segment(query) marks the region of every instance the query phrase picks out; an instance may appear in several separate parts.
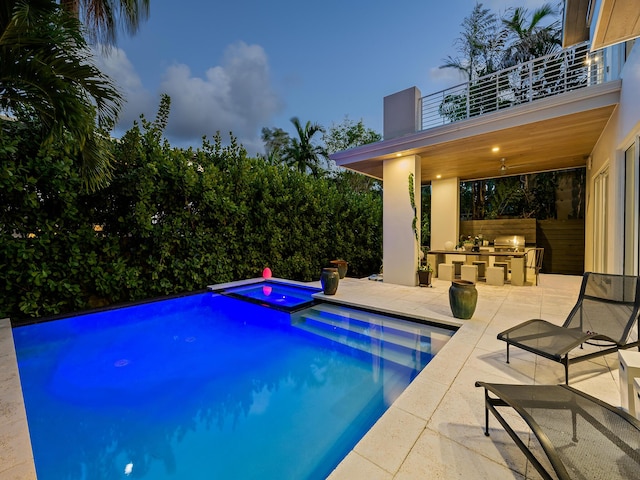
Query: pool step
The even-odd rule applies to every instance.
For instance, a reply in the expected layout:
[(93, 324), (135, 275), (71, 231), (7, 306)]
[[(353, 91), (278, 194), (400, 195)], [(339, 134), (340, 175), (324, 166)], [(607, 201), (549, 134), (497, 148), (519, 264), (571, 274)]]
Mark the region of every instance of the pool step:
[(414, 326), (392, 318), (360, 311), (335, 307), (327, 304), (320, 304), (292, 315), (292, 325), (309, 332), (366, 352), (408, 367), (415, 368), (416, 354), (431, 356), (430, 337), (421, 333), (421, 325)]
[[(422, 334), (425, 328), (423, 325), (417, 324), (374, 313), (326, 304), (319, 304), (293, 315), (292, 324), (300, 318), (312, 318), (317, 321), (325, 323), (335, 328), (339, 328), (366, 335), (403, 346), (407, 348), (416, 349), (429, 353), (431, 349), (431, 338), (427, 335)], [(421, 341), (416, 343), (416, 337)]]

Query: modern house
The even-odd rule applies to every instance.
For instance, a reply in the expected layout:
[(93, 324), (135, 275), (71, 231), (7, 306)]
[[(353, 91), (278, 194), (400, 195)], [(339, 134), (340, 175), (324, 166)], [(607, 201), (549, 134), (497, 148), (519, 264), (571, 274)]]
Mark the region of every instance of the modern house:
[(408, 181), (412, 173), (415, 179), (414, 194), (420, 219), (420, 185), (431, 184), (431, 248), (440, 249), (459, 238), (460, 181), (498, 177), (501, 169), (511, 175), (584, 167), (586, 171), (584, 266), (585, 271), (640, 274), (639, 207), (640, 95), (640, 44), (634, 41), (640, 34), (640, 6), (636, 0), (565, 0), (563, 52), (534, 60), (468, 83), (426, 96), (415, 87), (384, 97), (384, 140), (334, 154), (332, 158), (339, 165), (383, 180), (383, 262), (385, 282), (415, 286), (418, 245), (412, 227), (414, 212), (409, 200)]

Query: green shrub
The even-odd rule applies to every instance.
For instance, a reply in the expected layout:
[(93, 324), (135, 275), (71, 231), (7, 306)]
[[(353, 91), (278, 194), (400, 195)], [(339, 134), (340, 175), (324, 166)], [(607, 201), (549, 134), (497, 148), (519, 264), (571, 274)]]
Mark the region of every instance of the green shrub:
[(345, 187), (343, 177), (316, 178), (251, 157), (234, 142), (224, 147), (218, 135), (198, 149), (172, 148), (161, 136), (162, 123), (141, 121), (112, 146), (116, 163), (111, 186), (94, 193), (84, 193), (74, 159), (69, 157), (64, 145), (56, 144), (40, 149), (28, 129), (17, 122), (0, 122), (0, 317), (37, 317), (201, 289), (210, 284), (255, 277), (268, 265), (277, 277), (306, 281), (319, 279), (321, 268), (337, 257), (349, 261), (349, 275), (364, 276), (377, 271), (381, 262), (382, 204), (379, 191), (358, 191)]

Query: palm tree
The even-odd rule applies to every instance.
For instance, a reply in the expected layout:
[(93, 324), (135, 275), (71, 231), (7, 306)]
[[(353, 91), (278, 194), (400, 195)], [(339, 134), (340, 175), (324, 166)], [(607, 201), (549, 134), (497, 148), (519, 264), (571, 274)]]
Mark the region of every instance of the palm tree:
[(545, 18), (556, 15), (556, 11), (548, 2), (532, 13), (527, 25), (528, 10), (522, 7), (518, 7), (514, 9), (511, 17), (503, 18), (502, 21), (511, 39), (506, 51), (504, 62), (505, 68), (553, 53), (561, 47), (561, 33), (559, 19), (546, 26), (539, 25)]
[(116, 44), (118, 28), (122, 28), (129, 34), (136, 34), (141, 22), (148, 19), (150, 0), (60, 0), (60, 6), (84, 24), (90, 40), (107, 45), (112, 45)]
[(91, 61), (91, 53), (82, 35), (79, 22), (67, 14), (54, 2), (47, 0), (6, 0), (0, 8), (0, 110), (19, 116), (21, 120), (41, 128), (44, 145), (56, 139), (67, 141), (81, 156), (81, 171), (89, 189), (94, 189), (106, 183), (110, 175), (111, 154), (109, 148), (103, 148), (106, 141), (105, 136), (97, 134), (96, 127), (111, 128), (115, 122), (121, 105), (121, 97), (107, 76), (103, 75)]
[(285, 149), (283, 159), (285, 163), (303, 173), (310, 169), (315, 176), (318, 176), (321, 170), (320, 165), (321, 158), (327, 157), (324, 147), (317, 145), (313, 143), (313, 137), (318, 133), (324, 133), (324, 129), (318, 124), (307, 121), (304, 127), (301, 125), (300, 121), (297, 117), (293, 117), (291, 121), (296, 129), (298, 138), (292, 138), (289, 144)]
[(449, 55), (439, 68), (453, 68), (465, 74), (468, 81), (472, 81), (479, 77), (493, 73), (499, 68), (499, 60), (504, 44), (505, 32), (498, 29), (498, 19), (488, 8), (484, 8), (482, 3), (476, 3), (470, 15), (463, 20), (461, 36), (455, 40), (459, 56), (454, 58)]

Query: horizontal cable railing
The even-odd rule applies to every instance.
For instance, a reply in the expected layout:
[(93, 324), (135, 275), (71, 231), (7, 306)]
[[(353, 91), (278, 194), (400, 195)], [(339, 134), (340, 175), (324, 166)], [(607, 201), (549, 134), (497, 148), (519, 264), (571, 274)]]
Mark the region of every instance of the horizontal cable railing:
[(611, 79), (606, 74), (603, 51), (589, 52), (589, 43), (582, 43), (571, 48), (526, 62), (448, 89), (421, 98), (421, 129), (423, 130), (515, 106), (562, 93), (602, 83)]

